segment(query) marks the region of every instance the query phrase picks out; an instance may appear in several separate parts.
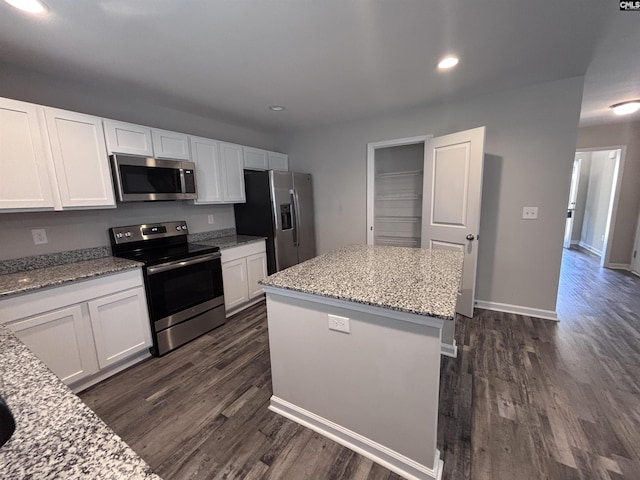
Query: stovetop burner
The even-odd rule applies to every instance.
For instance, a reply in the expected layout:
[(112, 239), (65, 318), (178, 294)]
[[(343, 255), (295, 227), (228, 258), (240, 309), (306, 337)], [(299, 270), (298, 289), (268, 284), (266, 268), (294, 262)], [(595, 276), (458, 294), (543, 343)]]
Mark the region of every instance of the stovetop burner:
[(219, 251), (219, 247), (193, 244), (187, 242), (188, 229), (185, 221), (169, 222), (118, 227), (109, 229), (113, 255), (142, 262), (148, 266), (175, 260), (184, 259)]

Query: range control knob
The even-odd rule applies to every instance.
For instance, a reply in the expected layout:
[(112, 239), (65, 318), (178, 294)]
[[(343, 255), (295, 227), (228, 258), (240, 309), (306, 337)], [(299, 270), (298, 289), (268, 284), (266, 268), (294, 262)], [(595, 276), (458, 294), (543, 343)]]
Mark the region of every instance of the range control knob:
[(179, 231), (181, 230), (181, 226), (179, 224), (177, 227), (176, 225), (176, 230)]
[(131, 233), (132, 232), (128, 231), (124, 233), (125, 237), (131, 237)]
[(115, 234), (116, 238), (123, 238), (124, 236), (125, 235), (121, 232), (119, 232)]

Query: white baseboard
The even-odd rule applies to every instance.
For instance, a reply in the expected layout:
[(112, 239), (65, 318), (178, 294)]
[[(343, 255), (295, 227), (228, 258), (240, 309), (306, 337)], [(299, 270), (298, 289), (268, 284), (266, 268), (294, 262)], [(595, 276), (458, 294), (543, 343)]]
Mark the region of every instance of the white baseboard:
[(521, 306), (488, 301), (476, 300), (475, 303), (475, 307), (490, 310), (524, 315), (528, 316), (556, 321), (558, 321), (558, 316), (556, 311), (539, 309)]
[(630, 264), (616, 263), (609, 263), (605, 265), (606, 268), (622, 270), (631, 271), (631, 266)]
[(456, 358), (457, 356), (457, 344), (455, 338), (452, 345), (445, 343), (441, 343), (441, 354), (449, 357)]
[(602, 251), (597, 249), (592, 246), (580, 241), (578, 244), (580, 247), (590, 252), (595, 255), (596, 255), (600, 257), (602, 255)]
[(571, 246), (575, 246), (579, 245), (580, 241), (578, 240), (571, 240), (570, 243)]
[(429, 468), (410, 459), (395, 451), (315, 414), (275, 396), (271, 396), (269, 410), (279, 414), (328, 438), (368, 458), (403, 477), (409, 480), (427, 480), (431, 479), (442, 480), (443, 462), (440, 458), (440, 452), (436, 450), (434, 458), (434, 469)]

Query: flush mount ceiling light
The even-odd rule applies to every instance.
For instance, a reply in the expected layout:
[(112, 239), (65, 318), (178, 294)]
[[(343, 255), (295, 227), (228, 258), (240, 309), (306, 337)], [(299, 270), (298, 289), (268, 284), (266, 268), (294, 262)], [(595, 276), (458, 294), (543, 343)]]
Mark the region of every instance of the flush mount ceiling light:
[(459, 59), (457, 57), (453, 56), (447, 56), (440, 60), (440, 61), (437, 66), (438, 66), (438, 69), (444, 70), (452, 68), (458, 64), (459, 63)]
[(269, 107), (270, 110), (278, 112), (281, 111), (285, 110), (285, 106), (275, 105)]
[(640, 100), (634, 100), (630, 101), (624, 102), (610, 106), (610, 107), (616, 115), (626, 115), (634, 113), (640, 109)]
[(5, 0), (5, 2), (11, 5), (16, 8), (30, 13), (39, 14), (45, 13), (47, 10), (46, 6), (38, 0)]

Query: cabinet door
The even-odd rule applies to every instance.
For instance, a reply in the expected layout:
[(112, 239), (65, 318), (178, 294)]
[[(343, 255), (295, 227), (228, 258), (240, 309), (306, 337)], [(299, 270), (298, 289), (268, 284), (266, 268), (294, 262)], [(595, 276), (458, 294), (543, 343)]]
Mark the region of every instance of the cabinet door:
[(243, 147), (244, 161), (244, 168), (249, 169), (265, 170), (269, 169), (267, 151), (259, 149), (248, 147)]
[(268, 152), (268, 157), (269, 169), (273, 170), (282, 171), (289, 171), (288, 159), (288, 155), (274, 152)]
[(98, 361), (100, 368), (105, 368), (151, 346), (150, 324), (147, 311), (145, 294), (142, 286), (133, 289), (110, 295), (88, 302)]
[(42, 138), (37, 111), (37, 106), (22, 102), (0, 98), (0, 209), (53, 209), (54, 205), (50, 176), (45, 153), (45, 145)]
[(223, 172), (219, 150), (219, 141), (196, 137), (190, 137), (190, 143), (192, 159), (196, 164), (196, 177), (198, 198), (194, 203), (198, 204), (205, 203), (219, 203), (224, 201), (223, 186)]
[(224, 201), (234, 203), (243, 203), (246, 201), (244, 180), (243, 159), (242, 146), (220, 142), (220, 153), (223, 170), (223, 183)]
[(115, 201), (112, 180), (104, 137), (102, 122), (100, 118), (73, 112), (44, 107), (44, 112), (60, 195), (62, 208), (105, 206), (115, 207)]
[(184, 160), (190, 160), (189, 143), (188, 136), (184, 134), (180, 133), (156, 129), (152, 129), (152, 137), (154, 154), (156, 158), (162, 158)]
[(106, 141), (109, 153), (120, 153), (147, 156), (153, 156), (153, 149), (151, 128), (117, 121), (114, 120), (104, 119), (104, 125)]
[(83, 318), (81, 306), (77, 305), (36, 316), (7, 325), (26, 346), (39, 358), (66, 384), (71, 384), (98, 371), (95, 355), (92, 349), (92, 342), (90, 328), (87, 321)]
[(250, 299), (260, 296), (263, 292), (262, 286), (258, 284), (258, 281), (264, 278), (268, 275), (267, 270), (266, 253), (259, 253), (247, 257), (246, 261), (247, 265), (248, 293)]
[(225, 302), (225, 309), (228, 311), (239, 305), (244, 303), (249, 300), (248, 292), (247, 269), (246, 258), (242, 258), (222, 264), (223, 283)]

